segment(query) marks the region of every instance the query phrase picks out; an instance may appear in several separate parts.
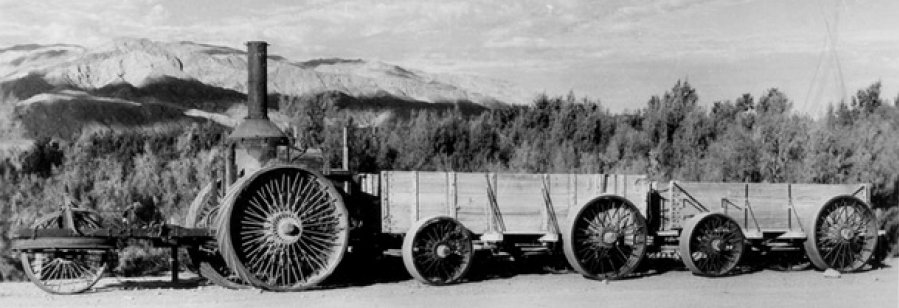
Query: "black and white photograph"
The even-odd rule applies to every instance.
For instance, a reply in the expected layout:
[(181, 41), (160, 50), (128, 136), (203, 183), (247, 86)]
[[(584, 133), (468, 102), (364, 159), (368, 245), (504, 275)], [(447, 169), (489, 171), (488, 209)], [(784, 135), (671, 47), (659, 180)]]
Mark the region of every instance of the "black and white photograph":
[(430, 308), (519, 307), (899, 307), (899, 1), (891, 0), (213, 0), (0, 0), (0, 307), (111, 308), (136, 307), (426, 307)]

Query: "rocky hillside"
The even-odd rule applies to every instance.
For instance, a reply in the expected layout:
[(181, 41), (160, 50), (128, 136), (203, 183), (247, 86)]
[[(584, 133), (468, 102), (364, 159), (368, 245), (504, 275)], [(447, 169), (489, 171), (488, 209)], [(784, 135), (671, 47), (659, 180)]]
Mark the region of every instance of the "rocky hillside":
[[(0, 141), (0, 145), (37, 137), (71, 137), (87, 127), (118, 127), (166, 125), (175, 121), (189, 121), (193, 118), (212, 118), (227, 125), (242, 117), (246, 88), (246, 55), (243, 50), (189, 42), (159, 42), (142, 39), (120, 39), (99, 47), (91, 48), (72, 45), (21, 45), (0, 49)], [(523, 103), (528, 100), (523, 91), (506, 82), (470, 76), (433, 74), (376, 61), (336, 59), (294, 61), (270, 54), (268, 65), (269, 94), (293, 96), (333, 94), (351, 98), (353, 102), (365, 104), (367, 98), (379, 98), (372, 101), (381, 102), (387, 96), (391, 102), (430, 103), (463, 103), (480, 106)]]

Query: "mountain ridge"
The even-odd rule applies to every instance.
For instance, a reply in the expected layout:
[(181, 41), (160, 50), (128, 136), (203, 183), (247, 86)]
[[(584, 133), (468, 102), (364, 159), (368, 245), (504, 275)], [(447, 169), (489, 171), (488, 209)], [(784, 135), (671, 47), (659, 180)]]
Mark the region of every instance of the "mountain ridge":
[[(245, 70), (246, 66), (245, 52), (228, 47), (190, 42), (160, 42), (143, 39), (119, 39), (92, 49), (74, 45), (17, 45), (0, 50), (0, 82), (23, 77), (29, 74), (40, 74), (51, 84), (71, 86), (82, 89), (93, 89), (117, 83), (127, 83), (139, 87), (151, 79), (163, 76), (196, 80), (209, 85), (245, 92), (246, 86)], [(482, 77), (457, 75), (432, 74), (379, 61), (331, 58), (293, 61), (277, 55), (269, 55), (269, 91), (292, 96), (331, 90), (344, 91), (353, 96), (369, 95), (382, 91), (398, 96), (407, 96), (423, 101), (466, 100), (477, 103), (498, 101), (511, 104), (521, 104), (526, 96), (511, 83)], [(469, 90), (453, 79), (465, 81), (473, 79), (469, 84), (486, 84), (483, 89)]]
[[(221, 115), (240, 117), (246, 90), (246, 52), (229, 47), (185, 41), (163, 42), (141, 39), (123, 38), (93, 47), (64, 44), (27, 44), (0, 48), (0, 107), (0, 116), (19, 122), (38, 120), (65, 123), (66, 130), (34, 131), (35, 127), (49, 127), (45, 124), (19, 123), (17, 130), (0, 128), (0, 140), (30, 139), (47, 136), (68, 139), (79, 130), (79, 125), (129, 126), (128, 120), (135, 120), (137, 125), (156, 122), (154, 117), (161, 116), (160, 120), (171, 121), (178, 118), (177, 113), (191, 119), (203, 114), (206, 119), (222, 119)], [(325, 93), (344, 93), (356, 104), (382, 100), (386, 97), (412, 104), (436, 104), (459, 103), (486, 108), (499, 105), (526, 103), (524, 92), (511, 83), (476, 76), (433, 74), (388, 63), (361, 59), (322, 58), (299, 61), (269, 54), (268, 61), (268, 94), (300, 97)], [(94, 112), (78, 112), (79, 105)], [(219, 121), (224, 125), (234, 124), (233, 120)], [(103, 109), (113, 102), (118, 103), (113, 108)], [(106, 117), (104, 112), (117, 112)]]

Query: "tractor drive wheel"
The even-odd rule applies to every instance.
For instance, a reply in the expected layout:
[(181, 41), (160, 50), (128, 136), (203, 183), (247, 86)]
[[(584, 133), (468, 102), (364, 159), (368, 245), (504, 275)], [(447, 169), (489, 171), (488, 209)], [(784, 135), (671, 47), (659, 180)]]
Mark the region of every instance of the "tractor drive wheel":
[(236, 182), (225, 196), (218, 218), (217, 239), (221, 253), (230, 269), (242, 279), (257, 287), (275, 291), (296, 291), (316, 286), (332, 274), (342, 259), (348, 247), (349, 226), (348, 213), (341, 194), (331, 182), (321, 174), (301, 167), (280, 166), (262, 169)]
[(637, 208), (630, 202), (623, 198), (615, 196), (603, 196), (595, 199), (582, 206), (570, 215), (568, 226), (563, 231), (563, 245), (564, 253), (570, 265), (578, 272), (587, 278), (596, 279), (617, 279), (627, 276), (639, 265), (645, 254), (647, 243), (647, 226), (644, 218)]
[(813, 228), (805, 242), (804, 247), (812, 264), (817, 268), (822, 270), (832, 268), (841, 272), (851, 272), (862, 268), (871, 258), (877, 242), (877, 228), (876, 221), (873, 211), (863, 200), (850, 196), (840, 196), (832, 199), (823, 206), (812, 220), (809, 226)]

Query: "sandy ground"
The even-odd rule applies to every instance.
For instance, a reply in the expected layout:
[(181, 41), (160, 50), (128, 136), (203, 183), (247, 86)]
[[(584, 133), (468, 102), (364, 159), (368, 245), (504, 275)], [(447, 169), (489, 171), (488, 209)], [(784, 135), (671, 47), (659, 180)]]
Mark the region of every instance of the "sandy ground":
[(635, 279), (606, 282), (585, 279), (577, 274), (515, 274), (504, 277), (490, 277), (456, 285), (440, 287), (425, 286), (404, 276), (394, 279), (382, 279), (378, 282), (291, 293), (277, 293), (254, 290), (231, 290), (209, 285), (199, 278), (189, 277), (175, 286), (162, 277), (133, 279), (109, 278), (102, 280), (95, 291), (80, 295), (59, 296), (46, 294), (29, 283), (0, 283), (0, 307), (92, 307), (97, 308), (130, 307), (420, 307), (434, 308), (439, 307), (467, 308), (472, 307), (865, 307), (899, 307), (899, 261), (888, 260), (888, 268), (845, 275), (838, 279), (826, 278), (818, 271), (783, 272), (763, 270), (731, 277), (710, 279), (694, 276), (682, 269), (674, 269)]

